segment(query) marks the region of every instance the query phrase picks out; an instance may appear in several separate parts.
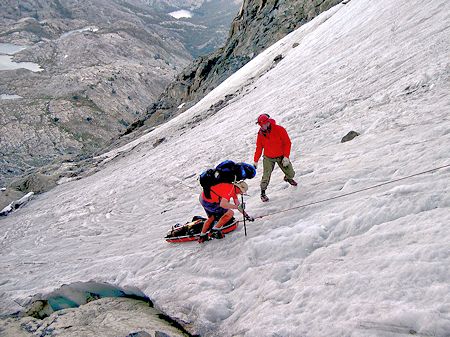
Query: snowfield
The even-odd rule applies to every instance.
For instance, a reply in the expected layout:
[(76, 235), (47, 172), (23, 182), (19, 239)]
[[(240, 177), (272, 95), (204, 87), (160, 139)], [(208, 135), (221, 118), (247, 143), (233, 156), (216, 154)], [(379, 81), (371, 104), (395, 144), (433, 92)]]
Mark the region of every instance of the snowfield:
[[(450, 2), (446, 0), (354, 0), (332, 8), (266, 50), (188, 111), (127, 146), (104, 155), (103, 170), (87, 178), (67, 183), (36, 197), (23, 208), (0, 220), (0, 307), (2, 314), (20, 310), (35, 294), (46, 294), (70, 282), (93, 281), (136, 287), (152, 299), (155, 305), (202, 336), (353, 336), (450, 336)], [(247, 225), (247, 237), (242, 226), (221, 240), (199, 243), (169, 244), (163, 238), (172, 225), (204, 214), (198, 200), (200, 189), (197, 179), (200, 172), (226, 159), (252, 163), (258, 126), (254, 124), (259, 113), (267, 113), (287, 129), (293, 143), (291, 157), (299, 184), (296, 189), (285, 183), (280, 169), (275, 170), (267, 193), (271, 202), (263, 204), (258, 197), (261, 168), (249, 184), (247, 212), (259, 219)], [(208, 109), (227, 95), (234, 95), (219, 112)], [(351, 129), (361, 134), (350, 142), (339, 142)], [(432, 171), (370, 189), (364, 189), (430, 170)], [(284, 57), (277, 64), (272, 60), (280, 54)]]

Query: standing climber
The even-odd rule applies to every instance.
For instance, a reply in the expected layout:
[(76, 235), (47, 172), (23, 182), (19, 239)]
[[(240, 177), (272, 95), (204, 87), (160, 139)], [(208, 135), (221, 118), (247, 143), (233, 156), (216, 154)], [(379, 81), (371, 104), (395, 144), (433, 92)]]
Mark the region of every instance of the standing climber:
[(269, 184), (271, 176), (275, 166), (275, 162), (279, 166), (285, 175), (284, 180), (293, 186), (297, 186), (297, 182), (292, 178), (296, 175), (292, 165), (289, 159), (291, 147), (291, 142), (286, 130), (281, 126), (277, 125), (274, 119), (270, 118), (269, 114), (261, 114), (258, 118), (257, 123), (260, 127), (257, 137), (255, 154), (254, 155), (254, 166), (257, 167), (259, 160), (264, 151), (263, 160), (263, 174), (260, 185), (261, 189), (261, 200), (264, 202), (270, 201), (266, 194), (266, 190)]

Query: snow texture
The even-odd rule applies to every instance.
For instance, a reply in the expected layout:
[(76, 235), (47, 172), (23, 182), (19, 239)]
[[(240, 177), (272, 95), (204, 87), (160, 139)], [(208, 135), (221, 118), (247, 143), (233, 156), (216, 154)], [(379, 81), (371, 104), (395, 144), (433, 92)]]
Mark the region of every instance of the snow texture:
[[(88, 280), (138, 288), (153, 300), (156, 306), (203, 336), (408, 336), (450, 336), (450, 20), (449, 0), (354, 0), (332, 8), (267, 49), (188, 111), (128, 145), (104, 155), (104, 168), (93, 176), (56, 187), (0, 221), (1, 259), (0, 303), (2, 313), (17, 311), (37, 293), (47, 294), (65, 284)], [(199, 243), (169, 244), (163, 238), (170, 226), (204, 213), (198, 202), (198, 173), (226, 159), (252, 162), (257, 130), (255, 122), (259, 113), (268, 113), (289, 132), (293, 143), (291, 157), (299, 184), (296, 189), (284, 182), (280, 169), (275, 170), (268, 190), (269, 204), (259, 201), (260, 168), (256, 178), (248, 181), (250, 188), (246, 203), (249, 214), (259, 219), (247, 225), (247, 238), (242, 226), (221, 240)], [(234, 95), (224, 108), (215, 113), (207, 110), (227, 95)], [(351, 129), (361, 134), (350, 142), (339, 142)], [(280, 53), (283, 58), (277, 63), (272, 62)], [(385, 185), (384, 183), (410, 176), (414, 176)]]

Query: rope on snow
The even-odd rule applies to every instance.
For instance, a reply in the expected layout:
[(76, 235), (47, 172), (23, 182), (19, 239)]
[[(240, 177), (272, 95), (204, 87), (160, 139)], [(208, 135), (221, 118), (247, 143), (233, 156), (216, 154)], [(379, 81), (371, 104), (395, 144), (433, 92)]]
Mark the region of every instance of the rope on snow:
[(429, 173), (445, 168), (450, 167), (450, 163), (446, 165), (442, 166), (428, 170), (420, 172), (404, 177), (392, 180), (355, 191), (350, 192), (336, 196), (321, 200), (315, 201), (290, 208), (275, 212), (260, 216), (255, 217), (254, 219), (260, 219), (268, 216), (285, 212), (296, 209), (302, 208), (313, 205), (340, 198), (350, 195), (377, 188), (386, 185), (396, 182), (400, 181), (424, 174)]

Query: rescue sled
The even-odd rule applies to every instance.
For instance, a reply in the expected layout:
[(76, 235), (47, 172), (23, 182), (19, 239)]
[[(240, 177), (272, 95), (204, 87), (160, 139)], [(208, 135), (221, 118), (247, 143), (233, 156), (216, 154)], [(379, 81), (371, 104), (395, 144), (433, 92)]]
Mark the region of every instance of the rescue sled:
[[(182, 242), (197, 241), (204, 223), (208, 219), (198, 216), (194, 216), (191, 222), (187, 222), (185, 225), (177, 224), (171, 228), (168, 232), (165, 238), (167, 242), (177, 243)], [(234, 230), (238, 227), (238, 221), (233, 216), (222, 228), (222, 233), (226, 234)], [(214, 224), (213, 222), (211, 229)]]

